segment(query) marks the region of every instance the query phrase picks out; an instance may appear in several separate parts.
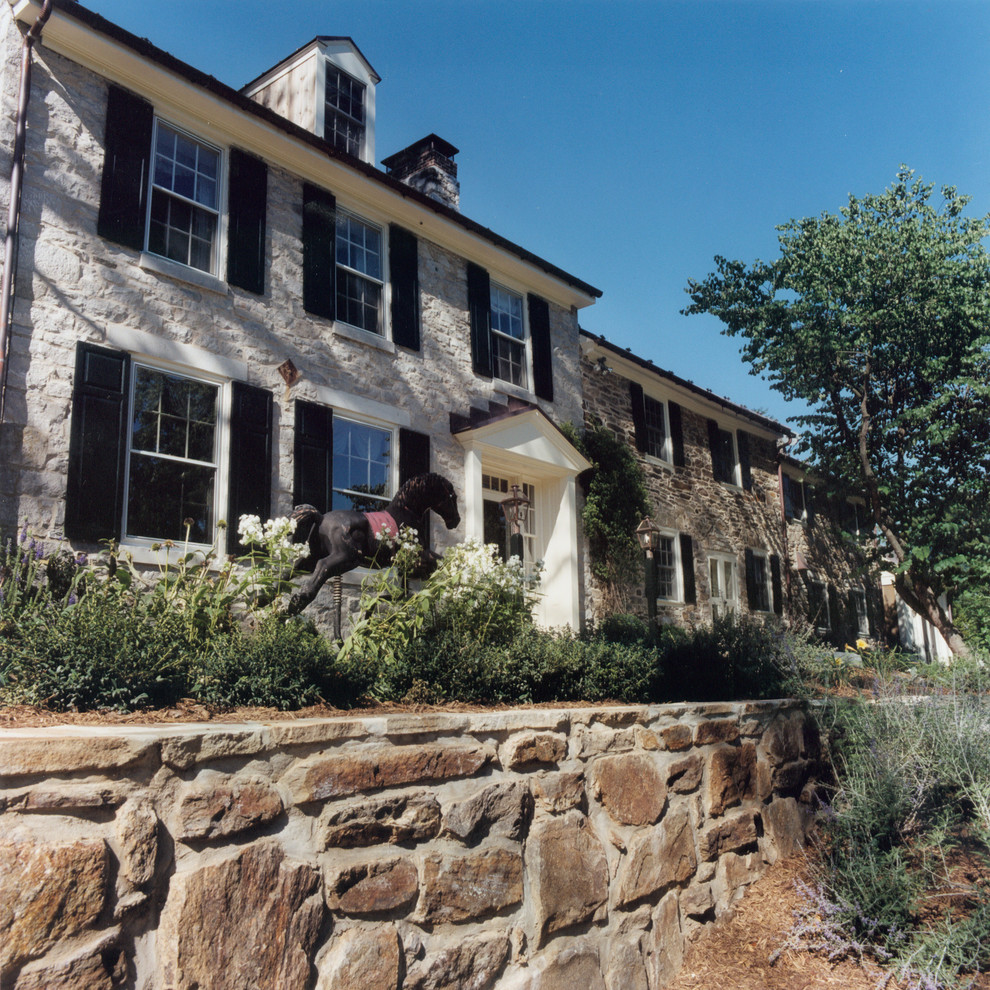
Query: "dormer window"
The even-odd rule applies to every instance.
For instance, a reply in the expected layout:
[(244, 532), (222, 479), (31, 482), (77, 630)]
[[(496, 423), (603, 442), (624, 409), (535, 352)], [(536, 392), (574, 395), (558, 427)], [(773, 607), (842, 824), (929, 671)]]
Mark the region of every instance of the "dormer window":
[(338, 149), (360, 158), (363, 149), (366, 123), (365, 102), (365, 86), (342, 70), (328, 61), (326, 65), (324, 139)]

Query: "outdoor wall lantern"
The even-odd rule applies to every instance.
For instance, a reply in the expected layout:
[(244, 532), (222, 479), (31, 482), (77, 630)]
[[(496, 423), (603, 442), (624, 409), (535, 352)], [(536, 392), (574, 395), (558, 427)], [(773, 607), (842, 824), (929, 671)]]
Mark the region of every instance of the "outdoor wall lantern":
[(647, 609), (650, 638), (655, 640), (657, 632), (656, 581), (654, 558), (654, 552), (658, 547), (660, 531), (649, 517), (645, 517), (635, 531), (636, 538), (645, 555), (645, 568)]
[(500, 503), (509, 532), (509, 550), (510, 556), (516, 556), (521, 562), (524, 558), (522, 531), (526, 524), (531, 504), (531, 500), (522, 493), (518, 484), (513, 484), (511, 488), (512, 494)]

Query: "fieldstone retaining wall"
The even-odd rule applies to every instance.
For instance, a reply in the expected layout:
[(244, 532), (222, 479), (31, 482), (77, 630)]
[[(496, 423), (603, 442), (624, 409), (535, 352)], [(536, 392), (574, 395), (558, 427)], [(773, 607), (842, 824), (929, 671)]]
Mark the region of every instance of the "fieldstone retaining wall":
[(405, 715), (214, 725), (80, 727), (9, 730), (0, 733), (0, 985), (11, 990), (130, 987), (152, 990), (219, 988), (414, 990), (658, 990), (676, 975), (687, 940), (723, 913), (768, 864), (802, 846), (820, 746), (812, 721), (795, 702), (763, 702)]

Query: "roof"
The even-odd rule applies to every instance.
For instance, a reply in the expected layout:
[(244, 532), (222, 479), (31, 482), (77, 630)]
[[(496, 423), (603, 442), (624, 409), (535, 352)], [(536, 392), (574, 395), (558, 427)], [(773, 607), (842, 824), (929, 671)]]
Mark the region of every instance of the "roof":
[(581, 328), (580, 334), (602, 348), (615, 354), (646, 370), (652, 374), (690, 392), (705, 401), (722, 407), (741, 417), (748, 419), (766, 429), (781, 435), (794, 436), (794, 431), (788, 426), (754, 411), (695, 384), (655, 365), (653, 361), (637, 356), (628, 348), (622, 348), (610, 342), (603, 336), (597, 335)]
[(323, 139), (262, 106), (210, 75), (193, 67), (81, 5), (75, 0), (53, 0), (54, 10), (59, 14), (76, 20), (120, 45), (131, 49), (137, 56), (155, 63), (193, 85), (230, 104), (243, 113), (252, 115), (296, 140), (312, 146), (328, 157), (361, 173), (367, 178), (412, 201), (528, 264), (589, 296), (597, 298), (602, 295), (601, 290), (574, 276), (449, 207), (435, 200), (354, 156), (335, 148)]
[(374, 77), (376, 83), (382, 81), (380, 76), (351, 37), (347, 36), (319, 35), (309, 41), (268, 69), (261, 73), (242, 87), (240, 92), (247, 92), (257, 82), (264, 77), (274, 72), (310, 47), (316, 45), (325, 45), (337, 42), (344, 42), (351, 46), (358, 57), (362, 60), (370, 75)]

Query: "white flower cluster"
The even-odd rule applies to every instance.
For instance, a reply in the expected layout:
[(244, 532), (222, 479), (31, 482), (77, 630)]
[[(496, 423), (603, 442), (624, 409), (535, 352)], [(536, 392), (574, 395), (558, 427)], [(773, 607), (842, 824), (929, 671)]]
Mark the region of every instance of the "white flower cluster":
[(469, 595), (473, 589), (487, 587), (511, 593), (524, 593), (539, 577), (526, 577), (523, 562), (515, 555), (505, 561), (501, 560), (498, 547), (493, 544), (483, 544), (475, 538), (470, 538), (463, 543), (450, 548), (445, 552), (443, 566), (455, 586), (449, 590), (450, 597), (457, 598)]
[(421, 548), (418, 539), (418, 530), (407, 525), (402, 526), (398, 535), (392, 533), (391, 529), (386, 524), (379, 532), (377, 536), (378, 541), (390, 549), (394, 550), (412, 552), (419, 552)]
[(245, 545), (258, 545), (274, 555), (289, 550), (292, 546), (292, 536), (296, 527), (296, 520), (286, 517), (278, 517), (262, 523), (259, 516), (245, 514), (240, 517), (238, 527), (238, 536)]

